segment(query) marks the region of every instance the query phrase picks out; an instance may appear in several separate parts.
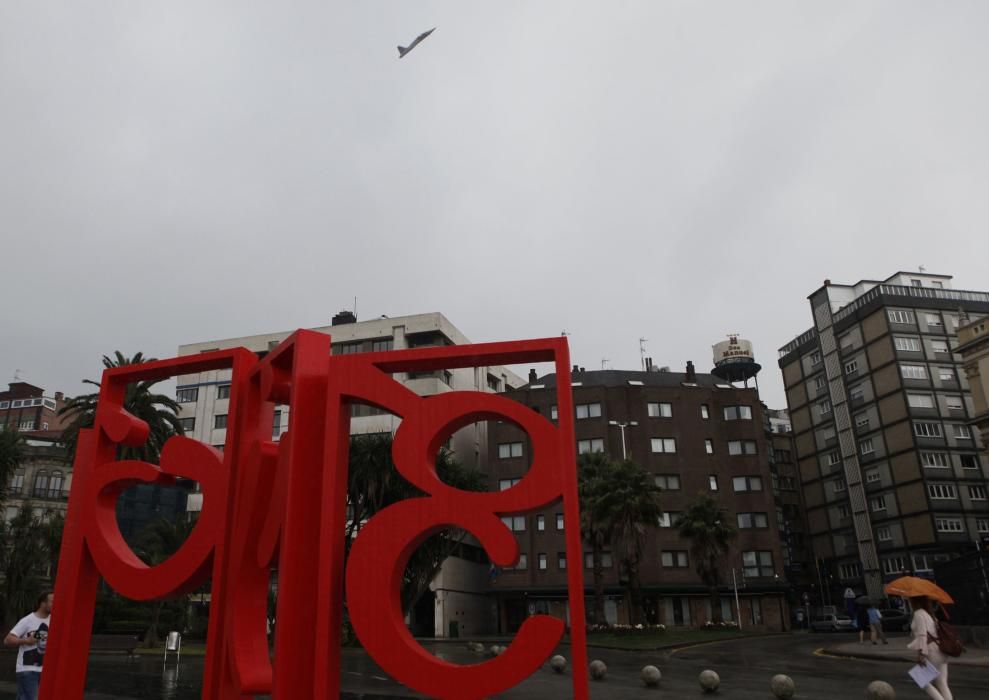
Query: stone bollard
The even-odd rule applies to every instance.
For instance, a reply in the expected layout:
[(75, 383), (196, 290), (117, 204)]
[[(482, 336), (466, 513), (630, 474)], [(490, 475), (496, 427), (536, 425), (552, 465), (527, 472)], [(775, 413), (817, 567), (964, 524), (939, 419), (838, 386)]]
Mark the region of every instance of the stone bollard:
[(712, 670), (703, 670), (699, 675), (698, 680), (701, 687), (705, 693), (712, 693), (718, 690), (720, 683), (720, 679), (718, 674)]
[(785, 700), (793, 697), (795, 693), (795, 683), (789, 676), (782, 674), (778, 674), (771, 679), (771, 689), (774, 696)]
[(648, 665), (642, 668), (640, 676), (644, 684), (649, 687), (653, 687), (658, 686), (661, 678), (661, 672), (656, 666)]
[(554, 655), (550, 661), (550, 666), (552, 670), (559, 674), (564, 673), (567, 667), (567, 659), (561, 655)]
[(590, 677), (595, 680), (603, 680), (607, 672), (607, 667), (603, 661), (599, 660), (593, 660), (589, 666)]
[(500, 656), (501, 655), (507, 650), (507, 647), (503, 645), (499, 645), (495, 647), (495, 654)]
[(869, 700), (895, 700), (896, 696), (895, 691), (891, 685), (886, 682), (877, 680), (869, 684), (866, 690), (865, 697)]

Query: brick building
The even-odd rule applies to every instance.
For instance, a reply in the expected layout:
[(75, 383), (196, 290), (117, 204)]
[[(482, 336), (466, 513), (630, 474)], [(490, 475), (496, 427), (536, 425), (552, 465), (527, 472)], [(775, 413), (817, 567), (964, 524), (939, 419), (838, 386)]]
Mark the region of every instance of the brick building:
[[(686, 373), (659, 371), (588, 371), (575, 367), (572, 374), (578, 453), (599, 451), (619, 460), (624, 454), (648, 470), (663, 490), (661, 499), (665, 514), (658, 527), (648, 529), (641, 570), (647, 621), (672, 626), (697, 625), (711, 619), (709, 597), (691, 562), (689, 543), (681, 539), (675, 527), (677, 516), (697, 494), (714, 495), (740, 529), (733, 551), (725, 558), (722, 601), (724, 619), (740, 620), (742, 626), (779, 630), (787, 626), (786, 584), (770, 467), (768, 434), (757, 389), (738, 388), (709, 374), (697, 374), (689, 364)], [(490, 586), (498, 603), (499, 633), (513, 633), (531, 613), (546, 613), (567, 619), (566, 566), (562, 511), (558, 505), (535, 514), (506, 516), (503, 520), (518, 536), (522, 555), (514, 568), (500, 570)], [(499, 422), (490, 427), (488, 471), (492, 489), (506, 489), (526, 474), (532, 455), (526, 435), (514, 425)], [(528, 384), (504, 394), (555, 421), (557, 415), (555, 374), (538, 377), (531, 371)], [(617, 557), (604, 554), (608, 621), (628, 622), (628, 607)], [(590, 553), (584, 552), (585, 588), (591, 608)], [(731, 582), (733, 570), (738, 581), (741, 616), (736, 608)]]
[(8, 390), (0, 392), (0, 430), (7, 428), (41, 438), (56, 437), (62, 432), (63, 422), (56, 414), (65, 404), (63, 392), (55, 392), (53, 396), (45, 396), (43, 388), (20, 381), (16, 381), (8, 384)]

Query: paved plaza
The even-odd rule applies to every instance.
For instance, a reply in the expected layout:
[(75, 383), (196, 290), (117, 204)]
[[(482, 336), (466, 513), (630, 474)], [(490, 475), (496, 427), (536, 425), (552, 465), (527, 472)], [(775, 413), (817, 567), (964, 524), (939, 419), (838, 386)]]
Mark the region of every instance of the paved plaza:
[[(721, 676), (721, 690), (714, 697), (742, 700), (771, 697), (768, 680), (777, 672), (791, 676), (797, 684), (797, 698), (825, 700), (861, 698), (868, 683), (879, 678), (892, 684), (900, 699), (927, 697), (905, 674), (911, 663), (896, 657), (905, 656), (905, 637), (893, 638), (889, 648), (861, 646), (849, 635), (791, 634), (704, 644), (672, 651), (650, 652), (628, 652), (591, 648), (590, 659), (601, 659), (609, 666), (606, 680), (591, 683), (591, 697), (602, 700), (625, 698), (704, 698), (696, 680), (700, 671), (711, 667)], [(163, 672), (160, 657), (129, 659), (116, 656), (92, 656), (86, 700), (198, 700), (203, 658), (186, 657), (177, 668), (171, 661)], [(361, 650), (351, 649), (344, 651), (343, 688), (344, 698), (421, 698), (388, 678)], [(952, 687), (958, 700), (983, 697), (989, 687), (989, 653), (977, 649), (951, 668)], [(570, 696), (569, 675), (557, 675), (546, 665), (521, 685), (499, 697), (515, 700), (565, 698)], [(463, 644), (450, 642), (425, 642), (431, 653), (455, 663), (475, 663), (484, 658), (467, 650)], [(663, 675), (659, 688), (645, 688), (639, 679), (640, 668), (649, 663), (660, 668)], [(0, 700), (14, 700), (13, 678), (6, 674), (0, 677)], [(834, 655), (861, 651), (886, 657), (865, 660)], [(563, 645), (557, 652), (569, 657), (569, 646)]]

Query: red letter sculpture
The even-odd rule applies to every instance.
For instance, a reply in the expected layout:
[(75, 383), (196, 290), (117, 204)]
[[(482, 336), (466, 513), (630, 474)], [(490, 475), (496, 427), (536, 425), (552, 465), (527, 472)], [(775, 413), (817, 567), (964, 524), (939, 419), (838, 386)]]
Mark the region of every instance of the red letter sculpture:
[[(336, 699), (340, 691), (340, 637), (345, 589), (350, 619), (366, 651), (387, 673), (410, 688), (435, 697), (466, 700), (494, 695), (520, 683), (542, 665), (566, 632), (563, 621), (542, 614), (529, 617), (504, 655), (478, 664), (456, 665), (437, 658), (418, 645), (405, 626), (399, 592), (409, 556), (430, 536), (450, 526), (472, 533), (496, 565), (509, 566), (519, 559), (518, 543), (500, 516), (540, 509), (562, 500), (569, 559), (582, 561), (568, 354), (565, 338), (331, 356), (329, 335), (299, 330), (260, 361), (245, 348), (105, 370), (94, 427), (80, 434), (56, 588), (58, 602), (41, 689), (42, 700), (82, 699), (98, 577), (123, 596), (140, 601), (180, 596), (211, 580), (211, 603), (202, 696), (205, 700), (232, 700), (270, 693), (277, 700), (293, 698)], [(116, 458), (121, 446), (143, 444), (149, 428), (123, 408), (127, 383), (226, 368), (232, 371), (227, 437), (223, 453), (185, 437), (171, 437), (163, 447), (160, 466)], [(344, 564), (351, 403), (369, 403), (402, 418), (393, 443), (393, 459), (401, 475), (425, 494), (386, 507), (362, 527)], [(528, 434), (534, 456), (529, 473), (511, 489), (493, 493), (462, 492), (443, 483), (435, 472), (436, 453), (453, 432), (473, 422), (493, 419), (514, 423)], [(136, 483), (170, 484), (179, 477), (197, 481), (203, 490), (203, 509), (192, 534), (175, 555), (158, 566), (148, 567), (126, 545), (116, 524), (116, 499)], [(558, 379), (558, 426), (519, 403), (490, 393), (456, 391), (422, 398), (391, 377), (395, 373), (553, 361)], [(582, 567), (568, 567), (574, 698), (588, 698)], [(278, 569), (277, 620), (272, 662), (266, 631), (266, 603), (271, 572)], [(278, 443), (271, 440), (272, 414), (277, 404), (289, 406), (291, 427)], [(299, 639), (298, 629), (315, 629), (314, 638)]]

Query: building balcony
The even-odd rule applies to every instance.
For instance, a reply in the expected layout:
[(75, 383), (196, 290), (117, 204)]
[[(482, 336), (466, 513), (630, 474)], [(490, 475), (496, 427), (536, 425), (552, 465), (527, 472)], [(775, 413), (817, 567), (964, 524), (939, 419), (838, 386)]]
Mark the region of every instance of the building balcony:
[(69, 496), (69, 491), (60, 489), (36, 488), (31, 490), (31, 497), (36, 499), (45, 500), (55, 500), (60, 501), (67, 500)]

